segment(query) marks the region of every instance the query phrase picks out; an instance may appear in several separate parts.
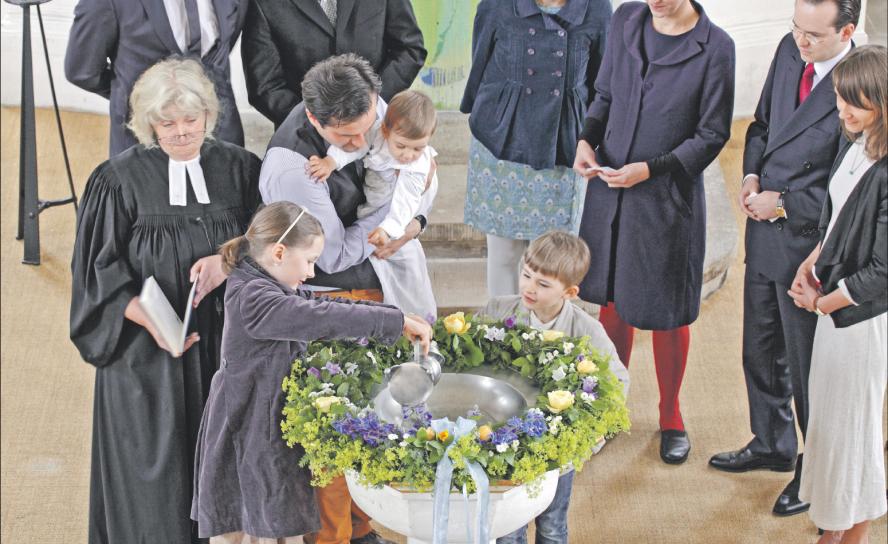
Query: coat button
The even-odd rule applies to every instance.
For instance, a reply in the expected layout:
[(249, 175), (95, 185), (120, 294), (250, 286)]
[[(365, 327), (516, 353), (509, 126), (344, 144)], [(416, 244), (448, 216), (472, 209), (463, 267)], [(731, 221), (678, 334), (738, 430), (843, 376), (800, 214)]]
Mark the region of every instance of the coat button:
[(527, 50), (527, 54), (529, 55), (533, 55), (535, 54), (535, 50), (532, 48), (528, 48)]
[(562, 71), (561, 70), (557, 70), (552, 74), (556, 77), (562, 77), (563, 75)]
[(812, 165), (809, 161), (805, 161), (803, 165), (805, 169), (809, 169), (813, 166)]
[(559, 50), (555, 52), (555, 56), (558, 57), (562, 57), (564, 56), (564, 52), (560, 50)]
[(532, 76), (536, 73), (535, 72), (533, 69), (529, 68), (527, 70), (527, 74), (528, 76)]
[(558, 96), (560, 96), (560, 90), (556, 89), (555, 88), (552, 92), (553, 95), (557, 97)]
[(765, 169), (763, 169), (761, 177), (763, 177), (767, 176), (767, 170)]
[(527, 87), (525, 91), (527, 95), (531, 95), (533, 93), (532, 89), (528, 88)]
[(563, 30), (558, 30), (557, 33), (558, 36), (561, 37), (565, 36), (565, 31)]
[(536, 30), (534, 28), (530, 28), (529, 30), (529, 34), (531, 35), (535, 35), (536, 34)]

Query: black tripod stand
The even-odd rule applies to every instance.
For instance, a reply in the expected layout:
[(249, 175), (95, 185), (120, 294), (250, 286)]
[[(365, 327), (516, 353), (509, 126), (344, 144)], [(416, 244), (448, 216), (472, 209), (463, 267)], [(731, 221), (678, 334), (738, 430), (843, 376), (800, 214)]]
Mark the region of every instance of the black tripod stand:
[[(77, 198), (74, 187), (53, 80), (46, 38), (40, 5), (50, 0), (6, 0), (8, 3), (21, 6), (23, 10), (22, 75), (19, 193), (19, 209), (16, 239), (24, 239), (24, 264), (40, 265), (39, 229), (39, 214), (47, 208), (72, 203), (77, 210)], [(66, 170), (72, 197), (56, 200), (40, 200), (38, 196), (35, 113), (31, 42), (30, 10), (31, 5), (36, 6), (55, 113)]]

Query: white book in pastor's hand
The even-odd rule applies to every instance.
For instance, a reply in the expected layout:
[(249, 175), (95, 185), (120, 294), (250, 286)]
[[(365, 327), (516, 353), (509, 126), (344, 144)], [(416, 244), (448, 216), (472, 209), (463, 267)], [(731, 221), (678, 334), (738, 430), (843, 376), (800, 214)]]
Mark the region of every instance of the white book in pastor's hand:
[(197, 282), (193, 282), (188, 298), (183, 321), (181, 320), (153, 276), (149, 276), (145, 281), (139, 297), (139, 304), (152, 323), (163, 340), (172, 351), (175, 357), (179, 357), (183, 352), (195, 294)]

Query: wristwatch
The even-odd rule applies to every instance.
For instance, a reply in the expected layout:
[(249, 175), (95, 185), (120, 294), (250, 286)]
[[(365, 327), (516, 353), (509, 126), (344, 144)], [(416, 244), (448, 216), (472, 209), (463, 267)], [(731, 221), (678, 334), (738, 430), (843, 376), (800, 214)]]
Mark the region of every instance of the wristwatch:
[(776, 214), (777, 218), (785, 219), (787, 216), (784, 206), (784, 196), (783, 198), (784, 193), (780, 193), (780, 194), (777, 200), (776, 207)]
[(428, 222), (425, 216), (420, 214), (420, 215), (415, 216), (415, 218), (418, 222), (420, 226), (420, 230), (417, 234), (416, 237), (418, 237), (425, 231), (428, 224)]

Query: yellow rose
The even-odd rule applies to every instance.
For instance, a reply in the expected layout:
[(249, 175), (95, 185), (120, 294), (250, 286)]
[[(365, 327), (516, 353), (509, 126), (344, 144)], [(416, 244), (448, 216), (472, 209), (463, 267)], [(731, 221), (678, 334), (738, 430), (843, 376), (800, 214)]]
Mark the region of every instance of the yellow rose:
[(558, 390), (556, 391), (548, 392), (548, 407), (551, 412), (558, 413), (568, 408), (574, 404), (574, 394), (568, 391)]
[(486, 442), (490, 439), (493, 432), (491, 427), (488, 425), (483, 425), (479, 427), (479, 438), (482, 442)]
[(561, 338), (564, 336), (564, 332), (555, 330), (543, 330), (542, 333), (542, 337), (544, 341), (553, 341)]
[(336, 404), (340, 404), (341, 400), (339, 397), (333, 396), (326, 396), (322, 397), (317, 397), (314, 402), (315, 406), (323, 413), (329, 412), (332, 405)]
[(464, 312), (457, 312), (444, 318), (443, 322), (445, 329), (448, 333), (455, 334), (462, 334), (468, 332), (470, 324), (466, 322)]
[(583, 359), (585, 360), (579, 362), (576, 367), (578, 372), (581, 374), (590, 374), (596, 372), (598, 369), (597, 365), (592, 361), (587, 359)]

